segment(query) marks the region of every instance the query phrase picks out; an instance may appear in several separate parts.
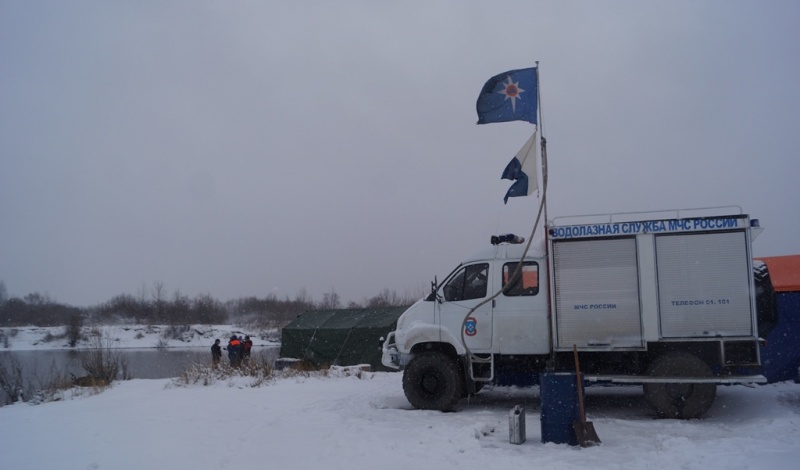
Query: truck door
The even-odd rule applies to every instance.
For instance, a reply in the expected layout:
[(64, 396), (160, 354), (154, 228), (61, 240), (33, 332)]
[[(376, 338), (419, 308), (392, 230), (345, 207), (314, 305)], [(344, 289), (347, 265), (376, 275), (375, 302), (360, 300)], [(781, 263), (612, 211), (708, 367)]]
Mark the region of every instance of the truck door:
[(750, 279), (751, 268), (748, 263), (747, 239), (743, 231), (730, 232), (699, 233), (657, 236), (656, 249), (658, 266), (659, 304), (661, 335), (666, 337), (751, 336), (755, 334)]
[(567, 351), (576, 345), (580, 348), (592, 347), (607, 348), (642, 348), (643, 341), (636, 240), (633, 236), (623, 238), (570, 240), (553, 242), (554, 289), (556, 312), (556, 347)]
[(443, 340), (447, 340), (444, 332), (449, 331), (457, 341), (461, 341), (461, 331), (464, 331), (463, 337), (468, 348), (474, 352), (488, 351), (491, 347), (492, 333), (492, 303), (488, 302), (477, 309), (464, 321), (469, 311), (487, 298), (492, 289), (489, 263), (477, 263), (460, 267), (445, 283), (442, 288), (442, 302), (438, 304), (438, 319)]
[(502, 354), (546, 354), (550, 352), (550, 329), (547, 305), (547, 292), (540, 285), (540, 263), (535, 261), (525, 261), (518, 276), (513, 278), (519, 262), (505, 261), (495, 275), (495, 282), (503, 287), (503, 291), (495, 300), (495, 305), (493, 310), (494, 334), (498, 341), (494, 342), (496, 351)]

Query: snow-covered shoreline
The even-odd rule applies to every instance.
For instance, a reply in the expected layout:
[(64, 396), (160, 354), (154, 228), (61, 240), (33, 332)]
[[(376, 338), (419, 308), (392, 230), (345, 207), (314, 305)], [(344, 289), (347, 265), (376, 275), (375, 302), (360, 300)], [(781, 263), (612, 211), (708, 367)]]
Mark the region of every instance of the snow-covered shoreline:
[[(587, 392), (587, 419), (592, 421), (603, 443), (598, 447), (582, 449), (563, 444), (541, 443), (539, 388), (487, 387), (472, 399), (462, 400), (454, 414), (412, 409), (402, 391), (402, 373), (379, 372), (354, 375), (331, 371), (278, 375), (256, 385), (245, 377), (232, 376), (204, 384), (180, 385), (173, 379), (138, 379), (118, 381), (99, 393), (74, 389), (58, 401), (38, 404), (22, 403), (0, 407), (0, 454), (7, 467), (94, 469), (187, 468), (215, 470), (250, 465), (294, 469), (322, 466), (331, 470), (381, 468), (389, 470), (458, 468), (464, 470), (493, 468), (700, 469), (792, 469), (800, 459), (800, 384), (785, 382), (753, 387), (735, 386), (719, 387), (716, 403), (702, 419), (684, 421), (653, 418), (638, 387), (588, 387)], [(153, 348), (166, 327), (112, 326), (102, 331), (118, 347)], [(26, 327), (9, 336), (9, 351), (64, 349), (67, 341), (42, 341), (47, 334), (63, 334), (63, 329)], [(185, 339), (169, 341), (170, 347), (200, 347), (233, 334), (249, 334), (236, 327), (194, 325)], [(520, 445), (509, 444), (508, 412), (516, 405), (524, 405), (527, 415), (527, 442)]]
[[(91, 338), (99, 332), (102, 336), (102, 345), (115, 349), (142, 348), (191, 348), (210, 347), (217, 338), (224, 344), (231, 335), (243, 336), (250, 335), (256, 346), (275, 346), (280, 344), (279, 340), (280, 332), (276, 330), (266, 331), (250, 331), (236, 325), (191, 325), (187, 328), (178, 328), (177, 334), (166, 334), (172, 327), (165, 325), (109, 325), (90, 328), (84, 326), (81, 340), (75, 345), (77, 349), (89, 347), (93, 344)], [(65, 336), (65, 327), (46, 327), (26, 326), (24, 327), (5, 327), (0, 329), (0, 351), (19, 351), (73, 349)]]
[[(402, 392), (402, 373), (372, 372), (360, 377), (332, 373), (326, 375), (303, 375), (274, 379), (256, 388), (240, 377), (206, 385), (177, 386), (170, 379), (120, 381), (101, 393), (38, 405), (16, 404), (0, 408), (0, 453), (7, 468), (126, 469), (157, 468), (223, 469), (245, 466), (301, 469), (321, 467), (332, 470), (380, 468), (390, 470), (457, 468), (463, 470), (495, 468), (622, 469), (792, 469), (800, 458), (800, 387), (788, 382), (755, 387), (720, 387), (718, 400), (704, 419), (685, 421), (652, 419), (636, 387), (588, 389), (588, 415), (603, 442), (600, 446), (582, 449), (564, 444), (542, 443), (537, 389), (489, 387), (472, 399), (463, 401), (454, 414), (412, 409)], [(519, 403), (527, 409), (527, 441), (521, 445), (509, 444), (508, 411)]]

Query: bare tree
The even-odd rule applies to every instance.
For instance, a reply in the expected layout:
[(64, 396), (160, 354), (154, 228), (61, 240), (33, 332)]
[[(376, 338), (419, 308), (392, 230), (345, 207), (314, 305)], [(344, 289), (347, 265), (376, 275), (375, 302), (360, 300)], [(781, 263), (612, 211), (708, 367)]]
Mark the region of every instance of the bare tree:
[(313, 305), (313, 301), (312, 297), (308, 294), (307, 290), (304, 286), (296, 295), (295, 302), (299, 304), (309, 305)]
[(23, 373), (22, 366), (18, 359), (12, 355), (9, 360), (7, 369), (5, 363), (0, 360), (0, 387), (1, 395), (5, 395), (5, 403), (13, 403), (23, 399), (25, 390), (25, 385), (23, 381)]
[(139, 301), (141, 304), (145, 304), (147, 301), (147, 292), (148, 290), (146, 284), (143, 283), (142, 285), (137, 292), (137, 297)]
[(385, 288), (377, 295), (371, 298), (365, 300), (365, 306), (368, 308), (376, 308), (397, 306), (406, 305), (406, 300), (401, 298), (396, 291)]
[(124, 370), (127, 369), (127, 364), (120, 351), (112, 349), (112, 339), (104, 335), (97, 335), (92, 337), (91, 343), (89, 349), (81, 352), (81, 362), (82, 366), (90, 378), (106, 381), (109, 383), (116, 379), (121, 368)]
[(192, 307), (197, 323), (213, 324), (216, 323), (221, 324), (227, 322), (227, 315), (223, 305), (217, 301), (209, 294), (201, 294), (196, 297), (192, 303)]
[(37, 292), (33, 292), (35, 293), (30, 293), (23, 298), (25, 302), (31, 305), (35, 305), (40, 306), (46, 304), (50, 302), (50, 300), (47, 294), (41, 294)]
[(166, 294), (164, 284), (162, 281), (156, 281), (153, 286), (152, 291), (152, 295), (154, 311), (153, 313), (155, 322), (163, 322), (166, 317)]
[(83, 324), (83, 319), (79, 313), (74, 313), (69, 316), (65, 329), (65, 333), (69, 342), (70, 347), (75, 347), (81, 337), (82, 328)]
[(333, 288), (331, 288), (331, 291), (323, 294), (323, 298), (319, 305), (319, 309), (331, 310), (340, 308), (341, 304), (340, 298)]
[(173, 301), (167, 304), (166, 309), (166, 313), (167, 323), (177, 325), (187, 325), (191, 323), (191, 307), (189, 298), (181, 294), (179, 290), (176, 290), (174, 294)]

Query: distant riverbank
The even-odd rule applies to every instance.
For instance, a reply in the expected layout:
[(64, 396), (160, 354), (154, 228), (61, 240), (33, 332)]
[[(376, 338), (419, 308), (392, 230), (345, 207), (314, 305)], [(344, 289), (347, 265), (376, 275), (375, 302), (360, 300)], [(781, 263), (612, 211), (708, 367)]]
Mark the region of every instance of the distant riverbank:
[(184, 326), (162, 325), (107, 325), (94, 327), (83, 327), (81, 340), (72, 348), (66, 336), (64, 327), (39, 327), (33, 326), (0, 328), (0, 350), (13, 351), (47, 350), (60, 349), (78, 349), (92, 347), (92, 338), (97, 338), (99, 334), (104, 346), (111, 348), (191, 348), (210, 347), (216, 339), (220, 339), (223, 346), (232, 335), (242, 336), (249, 335), (254, 342), (255, 347), (274, 347), (280, 345), (280, 329), (251, 331), (236, 325), (192, 325)]

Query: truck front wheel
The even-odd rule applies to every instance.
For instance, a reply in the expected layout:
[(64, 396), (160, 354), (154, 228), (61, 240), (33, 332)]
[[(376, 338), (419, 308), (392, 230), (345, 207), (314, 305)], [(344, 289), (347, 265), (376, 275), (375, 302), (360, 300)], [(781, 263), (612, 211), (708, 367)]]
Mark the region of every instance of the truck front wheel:
[(464, 385), (461, 373), (455, 360), (443, 353), (436, 351), (428, 351), (415, 356), (406, 367), (403, 376), (403, 386), (404, 392), (411, 405), (418, 409), (428, 409), (444, 411), (451, 411), (464, 393)]
[[(643, 388), (646, 400), (655, 408), (658, 417), (663, 418), (691, 419), (700, 417), (710, 408), (716, 398), (716, 385), (712, 383), (646, 383)], [(652, 377), (708, 377), (712, 375), (709, 366), (699, 358), (689, 353), (676, 352), (657, 357), (648, 370), (648, 375)]]

